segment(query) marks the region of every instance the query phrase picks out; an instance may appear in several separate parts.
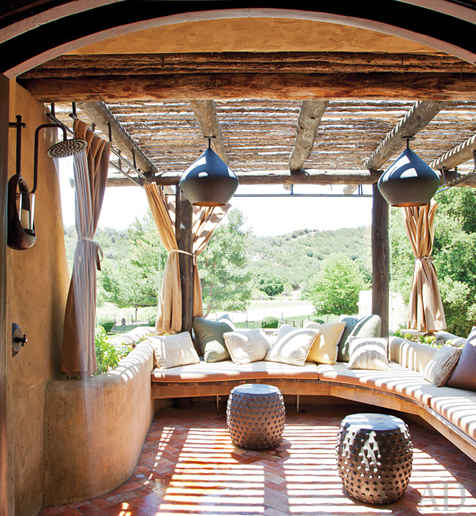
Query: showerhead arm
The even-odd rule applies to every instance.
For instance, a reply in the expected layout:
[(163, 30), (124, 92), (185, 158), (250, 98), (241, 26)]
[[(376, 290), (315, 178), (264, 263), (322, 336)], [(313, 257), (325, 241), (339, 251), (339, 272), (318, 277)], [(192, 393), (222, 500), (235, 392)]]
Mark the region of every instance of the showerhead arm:
[(57, 124), (44, 124), (37, 127), (35, 134), (34, 168), (34, 184), (31, 193), (35, 192), (37, 187), (38, 165), (38, 143), (40, 130), (46, 128), (52, 128), (61, 129), (63, 132), (63, 141), (55, 144), (48, 150), (48, 155), (53, 158), (58, 157), (64, 157), (76, 154), (87, 147), (87, 143), (85, 140), (75, 139), (68, 140), (66, 129), (64, 126)]

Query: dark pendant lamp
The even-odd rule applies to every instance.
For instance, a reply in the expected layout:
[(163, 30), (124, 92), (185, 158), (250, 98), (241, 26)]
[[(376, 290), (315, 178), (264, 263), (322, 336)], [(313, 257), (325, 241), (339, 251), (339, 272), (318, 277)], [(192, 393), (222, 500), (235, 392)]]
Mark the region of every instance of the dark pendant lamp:
[(235, 193), (239, 183), (237, 176), (210, 147), (210, 137), (208, 149), (185, 171), (180, 180), (179, 184), (184, 194), (192, 205), (209, 207), (222, 206), (226, 205)]
[(409, 140), (412, 138), (406, 137), (407, 141), (407, 147), (402, 153), (384, 173), (379, 179), (378, 184), (379, 191), (386, 200), (390, 206), (399, 207), (422, 206), (428, 204), (440, 185), (440, 179), (437, 173), (431, 168), (409, 148)]

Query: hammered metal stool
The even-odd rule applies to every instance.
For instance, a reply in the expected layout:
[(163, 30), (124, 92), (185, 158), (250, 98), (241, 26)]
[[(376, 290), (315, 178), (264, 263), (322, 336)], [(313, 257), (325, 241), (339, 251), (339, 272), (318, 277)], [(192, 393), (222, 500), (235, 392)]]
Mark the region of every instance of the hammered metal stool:
[(285, 407), (283, 398), (279, 389), (273, 386), (261, 384), (246, 384), (233, 388), (227, 401), (227, 423), (231, 439), (234, 444), (242, 448), (253, 450), (263, 450), (276, 447), (280, 443), (285, 424)]
[(371, 504), (390, 504), (401, 498), (409, 482), (412, 469), (412, 443), (407, 425), (400, 419), (393, 416), (377, 414), (356, 414), (345, 417), (342, 422), (339, 430), (336, 451), (339, 473), (345, 491), (354, 499)]

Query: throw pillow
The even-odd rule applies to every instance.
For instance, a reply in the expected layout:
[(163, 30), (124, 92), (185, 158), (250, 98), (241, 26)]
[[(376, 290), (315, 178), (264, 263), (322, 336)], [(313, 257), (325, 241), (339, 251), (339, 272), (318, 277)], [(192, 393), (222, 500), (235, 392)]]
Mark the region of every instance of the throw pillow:
[(373, 338), (349, 337), (350, 351), (350, 357), (348, 367), (350, 369), (383, 370), (390, 370), (387, 357), (388, 339), (384, 338)]
[(224, 338), (225, 344), (232, 359), (235, 364), (246, 364), (257, 361), (264, 360), (271, 346), (264, 332), (260, 329), (250, 329), (225, 333)]
[(428, 363), (423, 372), (423, 377), (434, 385), (438, 387), (444, 386), (447, 382), (457, 364), (463, 350), (462, 348), (457, 348), (450, 345), (447, 345), (440, 347)]
[(205, 362), (217, 362), (229, 359), (230, 357), (225, 345), (223, 335), (227, 332), (236, 330), (233, 324), (230, 320), (224, 319), (217, 321), (212, 321), (202, 318), (197, 317), (193, 319), (193, 329), (200, 349), (204, 357)]
[(156, 367), (162, 369), (166, 369), (179, 366), (198, 363), (200, 362), (199, 356), (194, 348), (190, 333), (188, 331), (173, 335), (155, 336), (150, 336), (148, 340), (153, 348)]
[(346, 321), (346, 327), (339, 349), (338, 361), (348, 362), (350, 359), (350, 337), (373, 338), (380, 338), (381, 332), (381, 320), (379, 315), (369, 315), (355, 321), (355, 323), (347, 339), (345, 336), (347, 329), (347, 325), (352, 326), (353, 322), (347, 319), (355, 319), (345, 316), (342, 319)]
[(319, 325), (315, 330), (317, 332), (317, 336), (312, 345), (307, 360), (319, 363), (333, 365), (337, 363), (338, 347), (340, 341), (346, 324), (345, 322), (336, 322), (334, 323), (328, 323)]
[(464, 346), (459, 360), (449, 379), (446, 384), (447, 386), (476, 391), (476, 327), (473, 327)]
[(275, 343), (267, 353), (265, 360), (275, 362), (285, 363), (291, 365), (304, 366), (311, 347), (317, 334), (316, 330), (308, 329), (298, 329), (288, 325), (282, 325), (280, 329)]

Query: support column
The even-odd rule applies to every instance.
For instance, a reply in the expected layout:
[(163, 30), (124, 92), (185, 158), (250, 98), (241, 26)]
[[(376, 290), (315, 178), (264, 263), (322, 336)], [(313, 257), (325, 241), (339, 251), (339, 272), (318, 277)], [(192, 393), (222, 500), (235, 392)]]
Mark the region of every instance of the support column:
[[(179, 186), (176, 187), (176, 237), (179, 250), (191, 253), (193, 252), (192, 223), (193, 207), (184, 195)], [(193, 307), (193, 258), (190, 254), (179, 253), (181, 283), (182, 291), (182, 331), (192, 331)]]
[(9, 80), (0, 73), (0, 217), (0, 516), (14, 516), (13, 451), (13, 439), (11, 430), (12, 408), (8, 394), (8, 364), (12, 354), (11, 337), (11, 327), (9, 333), (7, 328), (6, 313), (6, 252), (7, 232), (6, 228), (7, 212), (8, 153), (9, 107)]
[(381, 331), (381, 335), (385, 337), (388, 336), (389, 326), (389, 280), (390, 276), (389, 245), (389, 206), (378, 190), (377, 184), (373, 184), (373, 195), (371, 236), (372, 250), (372, 313), (380, 315), (382, 324)]

